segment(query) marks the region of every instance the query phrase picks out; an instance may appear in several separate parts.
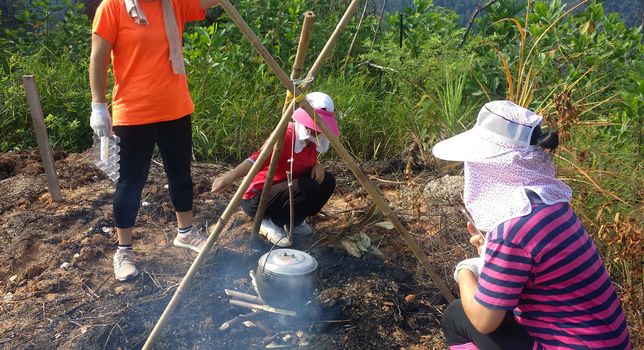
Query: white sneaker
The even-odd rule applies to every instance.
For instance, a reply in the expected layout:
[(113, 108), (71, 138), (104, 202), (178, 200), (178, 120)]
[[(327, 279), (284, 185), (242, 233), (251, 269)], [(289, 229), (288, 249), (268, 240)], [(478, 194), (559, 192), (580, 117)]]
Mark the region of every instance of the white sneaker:
[(138, 271), (134, 263), (134, 252), (130, 249), (118, 249), (113, 258), (113, 263), (115, 278), (120, 281), (126, 281), (137, 276), (138, 275)]
[(199, 253), (204, 249), (206, 244), (207, 238), (200, 230), (193, 228), (189, 233), (183, 234), (177, 234), (173, 242), (173, 245), (178, 247), (187, 248)]
[(305, 236), (311, 235), (313, 233), (313, 229), (304, 221), (302, 223), (298, 225), (293, 228), (293, 234), (295, 234)]
[(280, 247), (288, 247), (291, 245), (288, 239), (286, 232), (281, 228), (274, 224), (271, 219), (264, 219), (261, 224), (259, 232), (262, 236), (266, 237), (268, 241)]

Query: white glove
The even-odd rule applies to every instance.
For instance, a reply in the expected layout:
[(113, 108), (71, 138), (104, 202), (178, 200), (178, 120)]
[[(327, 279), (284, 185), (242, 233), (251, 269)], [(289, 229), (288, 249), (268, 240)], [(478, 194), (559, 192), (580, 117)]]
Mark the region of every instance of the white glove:
[(106, 136), (110, 137), (113, 135), (112, 128), (112, 121), (111, 117), (107, 108), (107, 104), (105, 103), (92, 102), (91, 104), (92, 110), (90, 118), (90, 125), (94, 132), (99, 136)]
[(478, 279), (484, 263), (484, 260), (480, 257), (475, 257), (477, 258), (472, 258), (464, 260), (458, 263), (455, 269), (453, 277), (458, 284), (458, 272), (463, 269), (467, 269), (471, 271), (478, 281)]

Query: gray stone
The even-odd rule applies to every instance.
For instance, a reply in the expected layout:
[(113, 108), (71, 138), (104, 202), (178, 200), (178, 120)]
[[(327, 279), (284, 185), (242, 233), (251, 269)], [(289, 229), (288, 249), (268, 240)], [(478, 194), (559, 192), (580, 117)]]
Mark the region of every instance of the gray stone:
[(455, 176), (447, 175), (442, 178), (433, 180), (427, 183), (423, 191), (423, 196), (427, 201), (428, 203), (440, 205), (440, 204), (447, 205), (460, 203), (462, 202), (461, 198), (463, 191), (463, 176)]

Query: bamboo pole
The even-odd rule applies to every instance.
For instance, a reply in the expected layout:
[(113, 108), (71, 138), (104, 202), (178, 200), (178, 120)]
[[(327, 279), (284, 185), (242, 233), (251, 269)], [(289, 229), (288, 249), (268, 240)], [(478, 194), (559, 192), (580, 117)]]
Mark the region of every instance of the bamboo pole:
[[(353, 158), (334, 134), (332, 134), (321, 118), (317, 118), (323, 133), (327, 137), (334, 148), (370, 195), (379, 209), (398, 231), (412, 252), (419, 261), (444, 297), (450, 302), (454, 300), (454, 298), (446, 284), (435, 271), (429, 262), (427, 257), (404, 226), (390, 208), (376, 186), (365, 176), (356, 163)], [(220, 4), (239, 28), (250, 43), (256, 48), (258, 52), (265, 60), (270, 69), (276, 74), (284, 86), (288, 89), (294, 91), (294, 96), (298, 96), (296, 87), (288, 80), (281, 78), (287, 75), (275, 61), (261, 43), (258, 38), (228, 0), (221, 0)], [(300, 106), (306, 110), (309, 115), (314, 115), (314, 110), (307, 99), (301, 99)], [(309, 73), (314, 72), (314, 69), (320, 69), (316, 65), (321, 67), (320, 56)], [(360, 1), (354, 0), (350, 6), (357, 6)], [(343, 18), (342, 21), (348, 21), (348, 19)]]
[(343, 30), (350, 21), (360, 2), (360, 0), (352, 0), (336, 28), (330, 37), (306, 76), (304, 84), (302, 85), (302, 89), (306, 90), (311, 83), (311, 79), (315, 77), (332, 51)]
[(48, 184), (48, 190), (53, 201), (57, 202), (62, 201), (62, 196), (59, 181), (56, 173), (55, 164), (51, 150), (50, 145), (39, 96), (33, 75), (25, 75), (22, 79), (26, 92), (30, 108), (31, 116), (42, 162), (45, 171)]
[[(250, 246), (252, 250), (257, 244), (259, 229), (264, 216), (265, 210), (267, 204), (269, 192), (272, 186), (273, 179), (277, 166), (280, 154), (282, 150), (284, 141), (284, 133), (274, 145), (270, 163), (267, 172), (266, 178), (260, 198), (255, 216), (250, 238)], [(304, 16), (304, 20), (298, 45), (296, 56), (291, 75), (291, 79), (299, 79), (303, 70), (303, 68), (314, 22), (315, 22), (315, 13), (311, 11), (307, 11)], [(289, 105), (293, 95), (289, 93), (286, 98), (282, 110), (283, 115), (286, 109)]]
[[(280, 134), (286, 129), (292, 115), (293, 106), (290, 106), (280, 120), (278, 124), (269, 137), (257, 160), (253, 165), (237, 190), (226, 208), (210, 232), (204, 248), (197, 256), (193, 262), (166, 308), (160, 317), (142, 349), (151, 349), (159, 335), (191, 283), (209, 252), (232, 215), (237, 209), (244, 193), (249, 186), (252, 180), (259, 171)], [(290, 104), (295, 105), (295, 100)]]
[[(304, 15), (304, 20), (299, 40), (295, 58), (291, 73), (291, 79), (295, 80), (300, 78), (302, 74), (310, 40), (313, 27), (316, 17), (315, 13), (311, 11), (307, 11)], [(284, 113), (284, 109), (288, 106), (290, 99), (287, 95), (283, 108), (282, 113)]]

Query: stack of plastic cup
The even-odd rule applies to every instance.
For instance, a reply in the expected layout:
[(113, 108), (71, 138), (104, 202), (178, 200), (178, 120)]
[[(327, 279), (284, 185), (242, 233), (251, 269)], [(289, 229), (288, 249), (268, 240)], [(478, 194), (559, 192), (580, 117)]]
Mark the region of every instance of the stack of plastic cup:
[(119, 163), (120, 158), (119, 154), (120, 148), (119, 144), (120, 140), (119, 136), (114, 135), (110, 137), (106, 136), (99, 136), (94, 133), (93, 146), (93, 156), (95, 165), (109, 177), (112, 181), (117, 182), (119, 177), (120, 164)]

